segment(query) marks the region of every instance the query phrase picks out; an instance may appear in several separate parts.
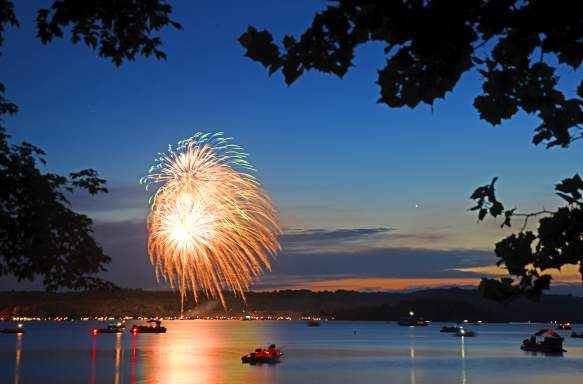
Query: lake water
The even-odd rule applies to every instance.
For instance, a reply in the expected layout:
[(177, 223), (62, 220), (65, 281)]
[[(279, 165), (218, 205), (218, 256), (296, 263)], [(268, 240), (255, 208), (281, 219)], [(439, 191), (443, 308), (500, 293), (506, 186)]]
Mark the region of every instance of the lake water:
[[(26, 333), (20, 336), (0, 334), (0, 383), (205, 383), (303, 383), (380, 383), (441, 384), (462, 383), (562, 384), (583, 382), (583, 339), (565, 338), (566, 353), (562, 356), (532, 355), (518, 349), (522, 340), (545, 325), (529, 324), (485, 324), (471, 328), (479, 332), (476, 338), (460, 338), (438, 332), (442, 323), (418, 328), (400, 327), (393, 323), (328, 321), (317, 327), (309, 327), (302, 321), (194, 321), (166, 321), (167, 334), (101, 334), (94, 337), (89, 332), (98, 322), (31, 322), (25, 324)], [(265, 346), (274, 342), (283, 349), (285, 355), (281, 363), (276, 365), (251, 366), (241, 363), (240, 356), (259, 346)], [(583, 331), (583, 325), (573, 329)], [(0, 323), (0, 329), (7, 325)]]

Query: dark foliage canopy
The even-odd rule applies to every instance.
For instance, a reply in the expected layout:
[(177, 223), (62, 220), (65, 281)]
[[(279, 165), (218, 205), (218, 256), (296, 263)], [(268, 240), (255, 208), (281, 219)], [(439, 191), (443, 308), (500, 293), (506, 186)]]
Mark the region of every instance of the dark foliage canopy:
[[(343, 78), (353, 64), (356, 47), (369, 42), (384, 43), (387, 60), (384, 67), (378, 71), (379, 102), (391, 107), (415, 107), (422, 103), (430, 105), (453, 90), (463, 74), (471, 70), (478, 71), (482, 79), (482, 93), (473, 100), (481, 119), (496, 125), (522, 111), (538, 117), (540, 124), (534, 128), (532, 143), (564, 148), (583, 137), (583, 80), (579, 79), (571, 95), (567, 95), (559, 85), (561, 73), (580, 69), (583, 58), (583, 2), (566, 0), (331, 0), (331, 5), (315, 16), (311, 26), (299, 37), (285, 36), (280, 45), (276, 44), (271, 33), (251, 26), (239, 38), (246, 56), (264, 66), (270, 75), (281, 71), (287, 84), (291, 85), (307, 71), (316, 70)], [(523, 295), (536, 299), (550, 285), (551, 277), (545, 270), (558, 269), (566, 265), (577, 265), (583, 278), (583, 181), (576, 175), (559, 183), (554, 189), (567, 205), (554, 211), (523, 213), (505, 207), (495, 196), (495, 180), (477, 189), (470, 197), (477, 202), (471, 210), (477, 211), (480, 222), (488, 215), (503, 217), (503, 226), (510, 226), (513, 218), (522, 218), (524, 222), (521, 231), (497, 243), (495, 250), (499, 266), (504, 266), (516, 278), (484, 279), (480, 287), (485, 295), (501, 302)], [(537, 233), (526, 231), (528, 219), (541, 216)]]
[[(114, 287), (97, 276), (111, 260), (92, 237), (92, 220), (85, 215), (73, 212), (65, 194), (81, 189), (93, 194), (107, 192), (104, 181), (92, 168), (71, 173), (67, 176), (42, 172), (38, 166), (45, 163), (43, 150), (28, 143), (11, 145), (4, 124), (4, 117), (17, 113), (18, 107), (5, 98), (5, 86), (0, 82), (0, 186), (0, 275), (13, 275), (19, 280), (32, 280), (40, 277), (48, 291), (60, 288), (79, 289), (100, 289)], [(125, 61), (132, 61), (139, 55), (147, 57), (153, 55), (160, 60), (165, 58), (160, 39), (153, 34), (168, 25), (181, 30), (181, 25), (170, 19), (171, 7), (162, 0), (55, 0), (49, 9), (40, 9), (37, 14), (37, 36), (45, 45), (55, 39), (64, 37), (66, 29), (71, 28), (71, 42), (85, 44), (97, 51), (99, 56), (110, 59), (117, 67)], [(18, 27), (13, 1), (0, 0), (0, 47), (3, 42), (6, 27)]]
[(316, 15), (310, 27), (298, 38), (286, 34), (281, 45), (275, 44), (271, 33), (251, 26), (239, 39), (246, 56), (262, 64), (272, 74), (281, 70), (288, 86), (296, 81), (305, 71), (315, 70), (343, 77), (351, 67), (357, 46), (375, 41), (384, 43), (387, 57), (386, 65), (378, 72), (379, 102), (392, 107), (415, 107), (421, 103), (432, 105), (436, 99), (444, 98), (447, 92), (452, 91), (464, 72), (475, 69), (482, 75), (483, 94), (475, 98), (474, 105), (483, 119), (494, 125), (512, 117), (520, 110), (537, 116), (541, 122), (535, 129), (533, 143), (567, 147), (574, 139), (580, 139), (583, 120), (583, 81), (579, 85), (576, 96), (569, 98), (557, 86), (559, 79), (557, 64), (575, 69), (579, 68), (583, 59), (583, 2), (567, 0), (466, 0), (462, 1), (440, 0), (331, 0), (332, 5)]
[[(518, 234), (514, 234), (498, 242), (495, 247), (495, 252), (498, 259), (497, 266), (504, 265), (510, 274), (518, 277), (516, 282), (509, 278), (483, 280), (480, 288), (486, 296), (501, 302), (525, 295), (531, 298), (538, 298), (544, 289), (548, 289), (552, 278), (548, 270), (558, 270), (567, 265), (578, 266), (580, 274), (583, 275), (583, 181), (577, 173), (573, 177), (565, 179), (555, 186), (556, 194), (567, 204), (554, 211), (544, 209), (538, 212), (528, 213), (518, 213), (515, 208), (506, 211), (503, 204), (497, 200), (495, 189), (496, 178), (489, 184), (477, 188), (470, 197), (477, 202), (471, 210), (478, 211), (478, 219), (482, 220), (488, 215), (504, 218), (501, 226), (511, 226), (514, 218), (523, 219), (522, 228)], [(537, 234), (527, 229), (528, 219), (543, 216), (539, 221)]]
[(165, 59), (166, 55), (160, 48), (162, 43), (159, 37), (151, 34), (168, 25), (178, 29), (182, 29), (181, 25), (169, 17), (172, 10), (171, 6), (159, 0), (63, 0), (55, 1), (50, 9), (39, 9), (37, 16), (38, 38), (45, 44), (50, 42), (55, 38), (60, 38), (64, 36), (63, 28), (71, 27), (71, 41), (75, 44), (82, 42), (98, 51), (99, 56), (111, 59), (117, 66), (121, 65), (124, 59), (133, 61), (138, 54), (147, 57), (153, 55), (159, 59)]
[(12, 274), (19, 280), (27, 279), (31, 280), (41, 275), (45, 288), (52, 290), (62, 287), (74, 289), (87, 288), (106, 288), (112, 285), (92, 275), (105, 270), (104, 265), (111, 261), (91, 236), (91, 219), (84, 215), (76, 213), (71, 209), (64, 192), (72, 192), (74, 188), (84, 189), (93, 194), (107, 191), (103, 186), (106, 182), (99, 178), (95, 171), (89, 169), (71, 174), (67, 177), (51, 173), (43, 173), (37, 168), (37, 163), (45, 163), (43, 150), (30, 144), (10, 145), (4, 129), (0, 127), (0, 186), (0, 237), (0, 275)]

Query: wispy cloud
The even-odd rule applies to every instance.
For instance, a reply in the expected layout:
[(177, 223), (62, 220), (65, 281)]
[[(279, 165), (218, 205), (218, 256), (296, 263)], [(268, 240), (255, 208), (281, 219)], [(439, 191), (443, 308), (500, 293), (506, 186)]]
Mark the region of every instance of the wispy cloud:
[(384, 228), (365, 228), (343, 229), (309, 229), (305, 230), (297, 229), (287, 229), (280, 238), (283, 249), (289, 252), (299, 253), (310, 252), (320, 252), (331, 249), (348, 250), (360, 245), (364, 242), (371, 243), (385, 236), (395, 230), (392, 228)]
[(494, 256), (492, 252), (477, 250), (447, 250), (391, 247), (382, 247), (350, 252), (331, 252), (299, 253), (283, 251), (273, 263), (273, 274), (278, 275), (313, 276), (332, 276), (347, 275), (363, 277), (420, 278), (436, 278), (475, 277), (476, 273), (460, 269), (480, 266), (493, 262)]
[(423, 243), (440, 239), (444, 236), (438, 232), (432, 233), (404, 233), (395, 228), (381, 227), (375, 228), (361, 228), (315, 229), (287, 229), (280, 238), (284, 252), (303, 253), (321, 253), (332, 252), (343, 253), (359, 251), (366, 249), (372, 249), (383, 246), (388, 243), (404, 240), (411, 242), (417, 241)]
[(109, 193), (98, 194), (94, 196), (82, 191), (78, 191), (68, 197), (74, 209), (83, 213), (87, 214), (94, 219), (104, 222), (109, 222), (133, 220), (143, 220), (147, 214), (148, 206), (148, 196), (140, 186), (136, 185), (116, 185), (108, 186)]
[[(419, 284), (454, 284), (476, 280), (481, 276), (480, 271), (471, 269), (494, 263), (494, 254), (489, 251), (469, 249), (437, 249), (390, 246), (391, 242), (403, 238), (429, 238), (433, 235), (402, 233), (395, 228), (378, 227), (374, 228), (312, 229), (303, 230), (299, 229), (287, 230), (281, 238), (284, 250), (272, 261), (272, 272), (266, 273), (254, 287), (275, 289), (289, 287), (314, 289), (335, 286), (347, 289), (366, 289), (398, 287)], [(144, 219), (117, 221), (96, 221), (94, 228), (96, 238), (113, 260), (105, 276), (122, 286), (151, 288), (157, 286), (147, 253), (147, 234)]]

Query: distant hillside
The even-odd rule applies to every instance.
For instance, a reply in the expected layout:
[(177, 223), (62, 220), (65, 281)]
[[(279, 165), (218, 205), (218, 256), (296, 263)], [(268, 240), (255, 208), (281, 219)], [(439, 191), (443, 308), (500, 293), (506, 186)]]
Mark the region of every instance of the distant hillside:
[[(247, 296), (247, 304), (227, 293), (228, 310), (227, 314), (236, 316), (245, 313), (265, 315), (289, 315), (293, 317), (304, 315), (332, 316), (338, 319), (353, 320), (395, 320), (411, 311), (429, 320), (438, 321), (480, 320), (494, 322), (523, 321), (567, 321), (583, 323), (583, 298), (567, 295), (546, 295), (538, 302), (520, 300), (505, 306), (481, 298), (477, 290), (450, 288), (403, 293), (339, 291), (331, 292), (315, 292), (304, 290), (287, 290), (268, 292), (250, 292)], [(0, 316), (67, 316), (74, 317), (97, 316), (176, 316), (180, 309), (179, 295), (175, 292), (123, 289), (112, 292), (78, 292), (56, 293), (34, 292), (0, 292)], [(226, 314), (216, 301), (203, 300), (196, 306), (191, 299), (185, 305), (188, 315), (209, 316)]]

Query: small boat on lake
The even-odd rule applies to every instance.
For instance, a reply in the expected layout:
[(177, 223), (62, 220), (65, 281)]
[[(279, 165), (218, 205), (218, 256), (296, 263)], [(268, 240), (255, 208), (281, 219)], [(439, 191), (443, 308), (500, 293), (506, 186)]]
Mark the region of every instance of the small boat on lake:
[(23, 324), (22, 323), (18, 323), (16, 327), (17, 328), (5, 328), (1, 330), (0, 329), (0, 333), (7, 334), (23, 334), (24, 332)]
[(138, 333), (166, 333), (167, 330), (166, 327), (161, 326), (161, 320), (158, 320), (152, 319), (147, 321), (148, 325), (133, 325), (131, 329), (131, 333), (135, 334)]
[(308, 321), (307, 325), (310, 327), (318, 327), (320, 326), (320, 322), (316, 320), (312, 320)]
[(400, 326), (427, 326), (430, 322), (425, 320), (421, 317), (419, 317), (415, 316), (414, 312), (410, 311), (408, 317), (403, 317), (399, 319), (398, 324)]
[(571, 323), (560, 323), (558, 326), (557, 330), (571, 330), (572, 328)]
[(474, 331), (466, 329), (461, 326), (460, 325), (454, 334), (454, 336), (461, 337), (474, 337), (477, 335)]
[(563, 338), (558, 333), (551, 329), (542, 329), (535, 333), (528, 339), (523, 340), (521, 347), (522, 350), (530, 352), (539, 352), (549, 354), (560, 354), (567, 351), (563, 349)]
[(571, 335), (572, 338), (583, 338), (583, 332), (579, 333), (575, 332), (572, 332)]
[(440, 330), (441, 333), (455, 333), (458, 331), (459, 327), (459, 325), (455, 326), (443, 326)]
[(284, 354), (277, 348), (275, 344), (272, 344), (266, 349), (257, 348), (255, 351), (243, 356), (241, 359), (243, 364), (249, 364), (253, 365), (258, 364), (274, 364), (279, 363), (280, 359)]
[(102, 333), (123, 333), (124, 329), (126, 328), (124, 323), (119, 322), (114, 324), (109, 324), (107, 327), (103, 328), (95, 328), (92, 330), (92, 334), (97, 335), (95, 334)]

